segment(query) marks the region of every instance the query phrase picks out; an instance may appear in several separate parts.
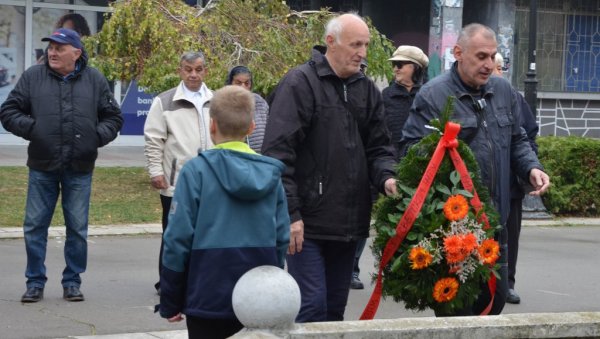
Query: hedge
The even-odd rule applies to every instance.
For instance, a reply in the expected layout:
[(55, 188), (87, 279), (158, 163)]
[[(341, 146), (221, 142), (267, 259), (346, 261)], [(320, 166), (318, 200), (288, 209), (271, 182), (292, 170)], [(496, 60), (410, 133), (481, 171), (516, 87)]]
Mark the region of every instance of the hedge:
[(597, 168), (600, 163), (600, 140), (576, 136), (562, 137), (546, 136), (537, 138), (539, 149), (539, 158), (551, 180), (551, 186), (547, 193), (542, 197), (544, 204), (548, 211), (558, 216), (599, 216), (600, 196), (600, 172)]

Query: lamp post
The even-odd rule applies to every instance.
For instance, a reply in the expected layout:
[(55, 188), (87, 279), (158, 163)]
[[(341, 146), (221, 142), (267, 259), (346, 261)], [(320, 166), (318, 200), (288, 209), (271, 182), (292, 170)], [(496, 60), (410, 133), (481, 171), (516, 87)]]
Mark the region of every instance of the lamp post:
[[(537, 42), (536, 38), (537, 30), (537, 0), (530, 0), (529, 19), (529, 34), (528, 57), (528, 69), (524, 83), (525, 99), (529, 106), (537, 121), (537, 87), (538, 81), (536, 77), (536, 46)], [(523, 219), (548, 219), (552, 217), (547, 211), (540, 197), (526, 194), (522, 203), (522, 209)]]
[(526, 74), (526, 79), (524, 80), (525, 88), (525, 98), (535, 118), (537, 118), (537, 85), (538, 81), (536, 78), (536, 47), (537, 39), (536, 41), (537, 27), (537, 0), (530, 0), (529, 21), (529, 34), (528, 57), (528, 70)]

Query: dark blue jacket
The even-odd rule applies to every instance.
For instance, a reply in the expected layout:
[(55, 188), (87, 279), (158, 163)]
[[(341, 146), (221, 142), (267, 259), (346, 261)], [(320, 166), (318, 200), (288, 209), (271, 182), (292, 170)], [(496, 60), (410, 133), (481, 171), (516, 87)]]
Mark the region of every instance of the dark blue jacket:
[(491, 77), (486, 85), (481, 90), (481, 98), (485, 99), (487, 105), (481, 110), (477, 105), (476, 99), (461, 81), (457, 72), (457, 61), (451, 70), (431, 80), (422, 87), (416, 97), (408, 119), (403, 130), (403, 151), (432, 131), (426, 127), (432, 119), (439, 117), (445, 105), (448, 96), (455, 96), (454, 111), (450, 119), (461, 124), (459, 139), (466, 141), (474, 153), (479, 166), (483, 183), (488, 188), (494, 204), (501, 217), (501, 222), (504, 226), (508, 216), (510, 205), (510, 191), (511, 169), (525, 182), (529, 182), (529, 172), (534, 168), (543, 169), (536, 155), (531, 148), (527, 136), (521, 128), (521, 106), (510, 83), (501, 77)]
[[(263, 265), (284, 266), (284, 256), (289, 243), (290, 226), (284, 189), (281, 180), (281, 174), (284, 168), (282, 163), (269, 157), (223, 149), (210, 149), (185, 164), (178, 179), (169, 217), (169, 225), (164, 235), (164, 250), (162, 259), (160, 315), (168, 318), (180, 313), (201, 318), (230, 319), (235, 318), (232, 306), (232, 292), (236, 282), (248, 270)], [(239, 142), (251, 152), (247, 145)]]

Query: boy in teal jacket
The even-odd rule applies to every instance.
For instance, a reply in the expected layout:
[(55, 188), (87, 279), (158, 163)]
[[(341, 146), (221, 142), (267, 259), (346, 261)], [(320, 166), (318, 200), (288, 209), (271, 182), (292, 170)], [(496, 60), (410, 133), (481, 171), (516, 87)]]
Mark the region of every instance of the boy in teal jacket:
[(284, 165), (278, 160), (255, 153), (243, 140), (253, 131), (254, 98), (251, 93), (238, 86), (227, 86), (214, 93), (210, 109), (210, 133), (216, 148), (201, 153), (184, 165), (177, 183), (169, 217), (169, 226), (164, 235), (164, 250), (162, 259), (160, 315), (172, 322), (182, 321), (185, 313), (189, 338), (227, 338), (244, 327), (236, 318), (232, 306), (232, 291), (237, 280), (247, 271), (260, 265), (275, 265), (283, 268), (285, 253), (289, 243), (290, 224), (285, 194), (281, 178)]

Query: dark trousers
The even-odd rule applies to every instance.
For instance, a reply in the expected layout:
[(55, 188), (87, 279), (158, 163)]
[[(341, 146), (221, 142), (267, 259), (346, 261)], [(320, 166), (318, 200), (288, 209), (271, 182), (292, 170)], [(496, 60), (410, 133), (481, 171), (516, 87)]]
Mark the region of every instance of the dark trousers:
[(365, 247), (367, 239), (365, 238), (358, 241), (357, 242), (357, 243), (354, 260), (354, 265), (352, 275), (358, 277), (360, 272), (359, 263), (360, 258)]
[(356, 249), (356, 241), (349, 242), (325, 240), (304, 239), (302, 252), (287, 256), (288, 271), (298, 283), (301, 294), (301, 309), (296, 319), (297, 323), (328, 321), (343, 321), (349, 290)]
[(508, 288), (513, 289), (515, 284), (516, 266), (518, 254), (520, 233), (521, 232), (522, 210), (522, 199), (511, 199), (510, 211), (507, 223), (508, 237)]
[[(168, 217), (171, 204), (172, 200), (172, 197), (165, 196), (160, 194), (160, 198), (162, 207), (162, 234), (164, 235), (168, 225)], [(161, 241), (158, 264), (159, 280), (155, 285), (155, 288), (158, 290), (160, 287), (160, 274), (162, 270), (162, 258), (164, 243), (161, 235)]]
[(191, 339), (222, 339), (230, 337), (241, 330), (244, 326), (236, 319), (210, 319), (186, 316), (186, 323), (188, 331), (188, 337)]

